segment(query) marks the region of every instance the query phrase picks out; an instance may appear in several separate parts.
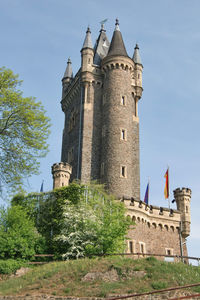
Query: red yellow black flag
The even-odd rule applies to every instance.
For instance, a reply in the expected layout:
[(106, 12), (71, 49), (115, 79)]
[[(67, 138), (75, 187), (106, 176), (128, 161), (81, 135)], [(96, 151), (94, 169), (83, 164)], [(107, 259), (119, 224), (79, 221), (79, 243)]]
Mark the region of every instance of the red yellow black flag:
[(164, 193), (165, 199), (168, 199), (169, 197), (169, 170), (168, 168), (164, 176), (166, 180), (165, 184)]

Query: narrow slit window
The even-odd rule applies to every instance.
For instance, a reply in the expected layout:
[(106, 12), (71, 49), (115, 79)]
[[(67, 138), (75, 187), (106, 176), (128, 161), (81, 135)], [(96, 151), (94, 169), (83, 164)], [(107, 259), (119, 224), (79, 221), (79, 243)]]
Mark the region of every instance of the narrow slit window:
[(140, 252), (144, 254), (145, 252), (145, 243), (141, 242), (139, 242), (140, 246)]
[(125, 140), (126, 136), (125, 135), (125, 129), (122, 129), (121, 132), (121, 140)]
[(121, 105), (125, 106), (125, 96), (122, 96), (121, 99)]
[(126, 168), (127, 167), (123, 166), (121, 168), (121, 177), (126, 177)]

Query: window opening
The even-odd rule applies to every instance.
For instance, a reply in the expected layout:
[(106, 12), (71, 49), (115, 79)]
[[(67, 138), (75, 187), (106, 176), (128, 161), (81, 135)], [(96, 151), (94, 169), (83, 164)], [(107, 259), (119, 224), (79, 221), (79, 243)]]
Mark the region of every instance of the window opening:
[(125, 105), (125, 96), (122, 96), (121, 99), (121, 105)]
[(129, 247), (130, 253), (133, 253), (133, 242), (131, 241), (129, 241)]
[(125, 166), (122, 166), (121, 169), (121, 176), (124, 177), (125, 177)]
[(121, 131), (121, 139), (124, 140), (125, 140), (125, 130), (123, 128)]

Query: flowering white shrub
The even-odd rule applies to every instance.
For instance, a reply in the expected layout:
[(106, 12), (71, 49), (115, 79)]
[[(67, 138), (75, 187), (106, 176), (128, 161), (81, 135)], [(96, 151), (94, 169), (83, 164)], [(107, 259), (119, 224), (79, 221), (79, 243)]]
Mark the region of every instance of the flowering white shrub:
[(106, 195), (103, 191), (86, 186), (82, 198), (75, 204), (70, 203), (70, 201), (65, 201), (63, 208), (63, 215), (60, 221), (61, 225), (61, 230), (54, 238), (58, 248), (64, 259), (77, 258), (83, 257), (86, 255), (90, 255), (119, 252), (124, 250), (124, 239), (130, 223), (125, 217), (125, 209), (122, 203), (115, 200), (110, 196)]

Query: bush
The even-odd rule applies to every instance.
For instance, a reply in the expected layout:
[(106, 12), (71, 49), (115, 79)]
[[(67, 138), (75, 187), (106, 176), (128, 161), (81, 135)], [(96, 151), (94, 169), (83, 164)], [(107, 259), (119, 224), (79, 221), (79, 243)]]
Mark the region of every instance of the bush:
[(25, 262), (24, 261), (9, 259), (7, 260), (0, 260), (0, 274), (9, 274), (7, 275), (14, 273), (20, 268), (25, 265)]
[(22, 207), (18, 206), (13, 206), (6, 209), (0, 209), (0, 258), (6, 259), (13, 258), (18, 259), (16, 258), (28, 259), (34, 256), (36, 243), (40, 236), (34, 226), (34, 222), (28, 217), (26, 212)]

